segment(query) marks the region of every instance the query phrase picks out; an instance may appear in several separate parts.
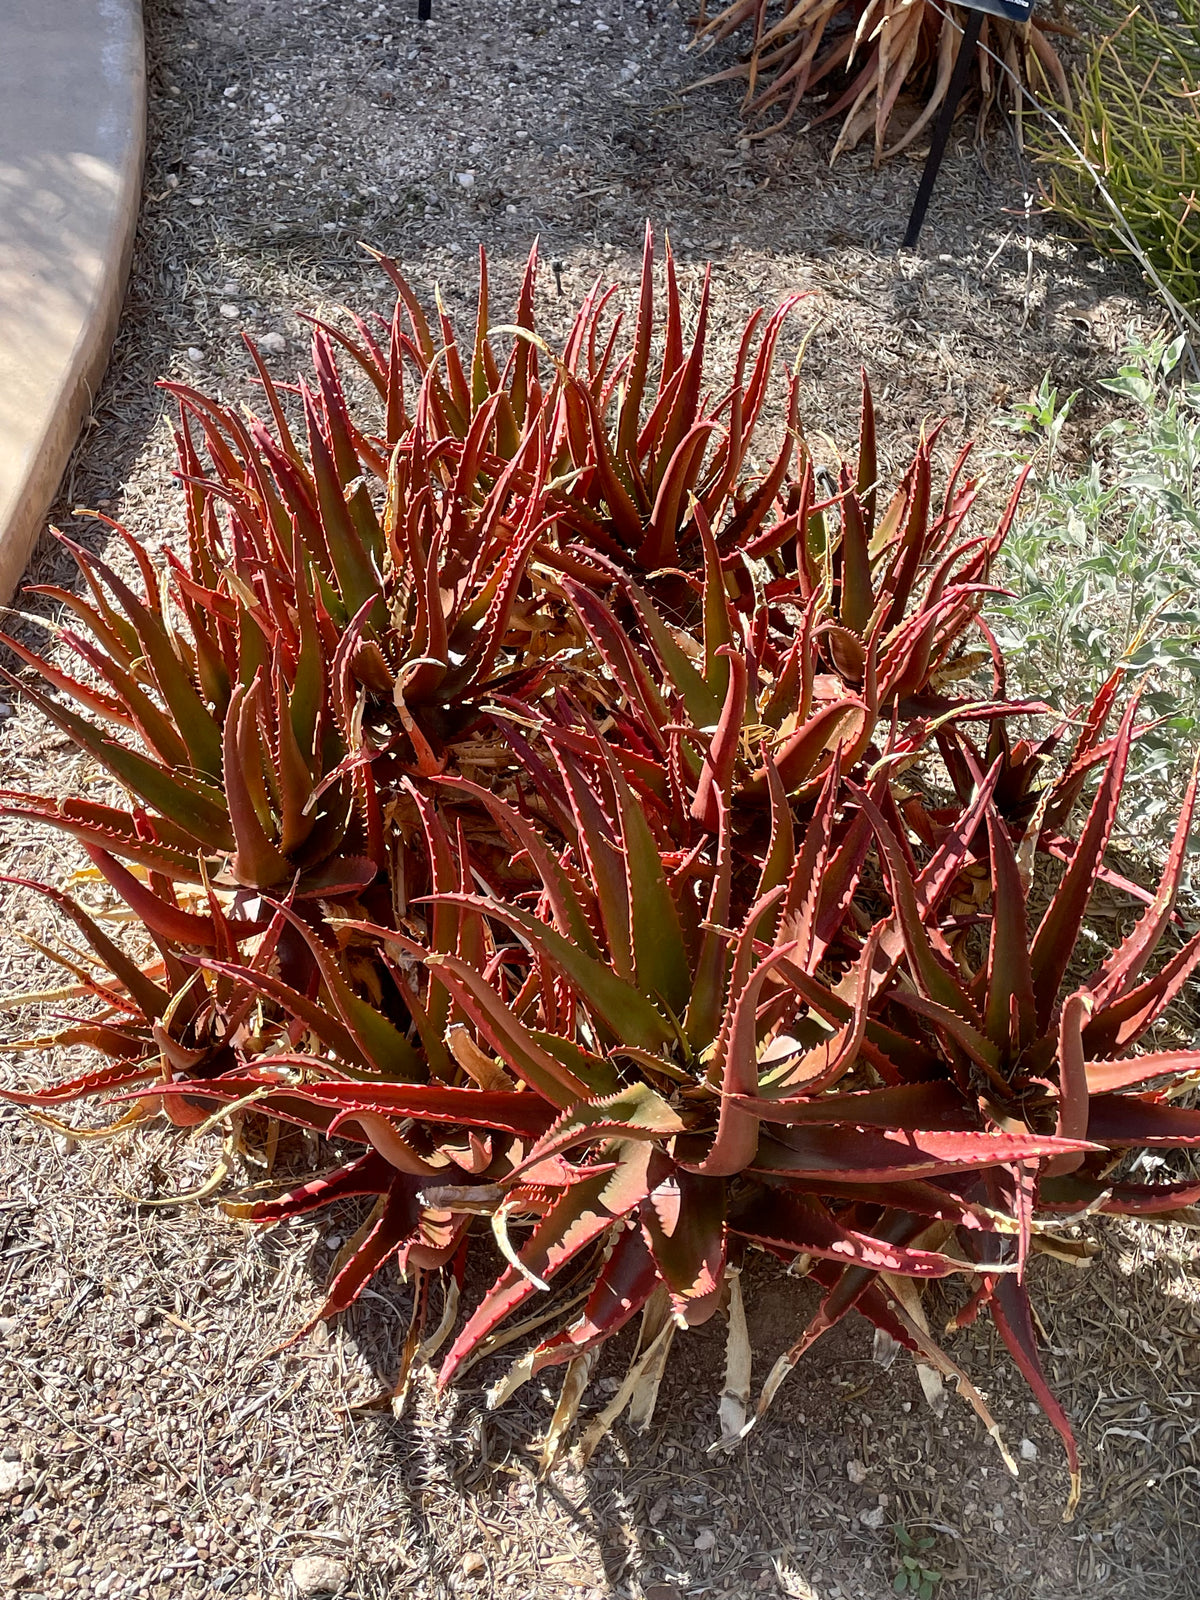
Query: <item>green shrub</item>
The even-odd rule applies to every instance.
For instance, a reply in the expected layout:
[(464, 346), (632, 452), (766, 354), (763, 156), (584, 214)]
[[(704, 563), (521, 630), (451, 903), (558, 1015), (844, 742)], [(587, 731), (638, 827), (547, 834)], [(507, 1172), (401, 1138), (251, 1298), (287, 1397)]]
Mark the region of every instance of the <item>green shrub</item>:
[(1091, 459), (1083, 472), (1064, 471), (1058, 453), (1059, 439), (1076, 397), (1062, 398), (1046, 379), (1034, 399), (1013, 407), (1007, 423), (1022, 439), (1016, 458), (1033, 462), (1033, 478), (995, 574), (1015, 591), (1014, 598), (991, 606), (997, 632), (1019, 686), (1064, 711), (1091, 700), (1116, 664), (1143, 683), (1143, 704), (1161, 724), (1143, 735), (1130, 755), (1124, 827), (1153, 851), (1168, 835), (1180, 768), (1190, 760), (1200, 729), (1200, 384), (1183, 381), (1184, 343), (1178, 340), (1130, 345), (1124, 366), (1102, 386), (1126, 402), (1125, 413), (1093, 435)]
[[(1063, 113), (1079, 150), (1074, 150), (1043, 123), (1035, 140), (1051, 169), (1050, 193), (1054, 207), (1086, 232), (1101, 249), (1131, 258), (1146, 257), (1167, 290), (1187, 309), (1200, 304), (1200, 0), (1142, 0), (1130, 10), (1112, 0), (1093, 0), (1082, 9), (1099, 35), (1075, 77), (1075, 110)], [(1121, 218), (1097, 188), (1096, 175), (1101, 179)]]

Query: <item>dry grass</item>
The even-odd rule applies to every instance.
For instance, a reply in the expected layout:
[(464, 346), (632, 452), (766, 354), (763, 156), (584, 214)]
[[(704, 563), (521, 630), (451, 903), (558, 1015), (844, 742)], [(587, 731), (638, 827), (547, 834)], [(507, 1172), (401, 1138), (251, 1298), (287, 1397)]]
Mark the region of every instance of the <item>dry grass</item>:
[[(1105, 1228), (1105, 1252), (1087, 1272), (1040, 1261), (1052, 1377), (1080, 1426), (1088, 1477), (1079, 1520), (1060, 1524), (1066, 1482), (1051, 1434), (986, 1332), (959, 1335), (953, 1350), (982, 1381), (1012, 1443), (1036, 1450), (1013, 1483), (960, 1401), (934, 1419), (905, 1357), (883, 1371), (864, 1331), (842, 1330), (805, 1359), (761, 1430), (733, 1457), (710, 1457), (722, 1336), (710, 1326), (680, 1342), (649, 1437), (616, 1436), (585, 1473), (537, 1486), (524, 1440), (550, 1416), (534, 1385), (524, 1408), (484, 1413), (485, 1366), (443, 1402), (422, 1388), (400, 1421), (384, 1405), (408, 1306), (399, 1282), (371, 1292), (339, 1328), (278, 1351), (311, 1309), (351, 1214), (255, 1235), (201, 1207), (142, 1210), (119, 1196), (177, 1194), (201, 1181), (217, 1158), (214, 1142), (159, 1132), (70, 1148), (8, 1109), (0, 1113), (0, 1595), (291, 1598), (297, 1557), (325, 1555), (359, 1598), (789, 1596), (817, 1600), (885, 1600), (899, 1562), (892, 1522), (931, 1533), (945, 1600), (1195, 1600), (1200, 1425), (1191, 1378), (1200, 1344), (1194, 1243), (1180, 1231)], [(926, 417), (950, 414), (946, 454), (973, 432), (988, 442), (996, 408), (1052, 371), (1064, 389), (1109, 371), (1129, 319), (1146, 316), (1121, 274), (1044, 238), (1024, 214), (1021, 171), (1003, 145), (951, 152), (919, 258), (895, 254), (917, 172), (902, 162), (877, 175), (857, 156), (827, 172), (828, 143), (802, 136), (744, 150), (723, 90), (678, 98), (694, 70), (680, 16), (607, 0), (585, 9), (435, 0), (435, 23), (420, 33), (406, 11), (335, 0), (149, 0), (153, 101), (147, 198), (122, 336), (59, 510), (103, 500), (154, 544), (179, 532), (179, 498), (169, 482), (169, 427), (151, 384), (164, 373), (252, 399), (236, 326), (283, 337), (275, 367), (293, 371), (303, 355), (294, 307), (384, 298), (354, 246), (368, 237), (465, 315), (475, 243), (487, 242), (500, 293), (510, 292), (533, 233), (541, 232), (548, 317), (562, 317), (596, 272), (631, 279), (645, 214), (668, 227), (691, 279), (713, 257), (718, 315), (732, 328), (750, 305), (808, 286), (790, 352), (809, 334), (804, 367), (810, 428), (853, 439), (860, 360), (868, 362), (896, 460)], [(16, 786), (72, 789), (96, 776), (22, 706), (0, 724), (0, 779)], [(802, 1323), (810, 1292), (761, 1261), (748, 1273), (752, 1324), (765, 1366)], [(43, 902), (10, 890), (0, 951), (0, 993), (40, 982), (41, 960), (12, 935), (50, 931)], [(58, 844), (2, 827), (2, 870), (59, 879), (73, 864)], [(1064, 447), (1081, 451), (1103, 401), (1097, 398)], [(49, 545), (35, 559), (37, 579), (67, 576)], [(57, 1063), (18, 1058), (2, 1069), (52, 1071)]]

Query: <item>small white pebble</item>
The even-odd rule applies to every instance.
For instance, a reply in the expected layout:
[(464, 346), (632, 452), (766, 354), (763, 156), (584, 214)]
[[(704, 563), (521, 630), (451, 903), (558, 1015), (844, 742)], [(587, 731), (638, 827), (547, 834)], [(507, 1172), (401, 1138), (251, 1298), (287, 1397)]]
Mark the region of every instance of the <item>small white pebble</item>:
[(219, 306), (220, 315), (227, 320), (236, 320), (240, 315), (240, 311), (238, 306), (231, 302), (224, 302)]
[(464, 188), (469, 188), (473, 186), (475, 181), (475, 173), (472, 171), (465, 171), (457, 174), (457, 181), (460, 186)]
[(1025, 1438), (1020, 1441), (1019, 1451), (1021, 1459), (1027, 1461), (1031, 1462), (1037, 1459), (1038, 1451), (1036, 1443), (1029, 1438)]
[(855, 1458), (846, 1463), (847, 1476), (850, 1482), (857, 1485), (861, 1485), (867, 1477), (867, 1469), (863, 1463)]
[(223, 97), (228, 100), (234, 100), (240, 95), (241, 89), (239, 85), (234, 84), (225, 88), (223, 92)]
[(284, 335), (278, 332), (272, 331), (263, 335), (259, 341), (261, 348), (267, 351), (275, 353), (283, 352), (287, 346), (287, 341)]
[(204, 352), (198, 347), (193, 346), (188, 348), (186, 353), (188, 360), (194, 364), (202, 363), (204, 357)]
[(349, 1569), (344, 1562), (326, 1556), (315, 1555), (298, 1558), (292, 1565), (291, 1575), (297, 1594), (302, 1597), (339, 1594), (349, 1580)]

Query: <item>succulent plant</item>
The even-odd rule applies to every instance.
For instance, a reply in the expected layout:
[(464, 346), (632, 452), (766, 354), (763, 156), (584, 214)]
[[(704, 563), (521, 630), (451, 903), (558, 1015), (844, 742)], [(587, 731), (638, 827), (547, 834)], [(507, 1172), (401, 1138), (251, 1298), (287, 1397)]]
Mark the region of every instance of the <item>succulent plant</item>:
[[(100, 1097), (120, 1127), (149, 1116), (226, 1128), (226, 1154), (204, 1193), (225, 1183), (248, 1123), (314, 1132), (331, 1165), (276, 1197), (228, 1200), (232, 1214), (263, 1224), (362, 1196), (371, 1210), (340, 1256), (321, 1316), (343, 1311), (389, 1261), (413, 1283), (413, 1317), (396, 1393), (448, 1341), (440, 1382), (524, 1336), (527, 1348), (491, 1393), (497, 1403), (550, 1365), (567, 1369), (543, 1455), (548, 1465), (567, 1440), (600, 1347), (637, 1315), (642, 1339), (625, 1380), (582, 1435), (585, 1456), (623, 1409), (646, 1422), (674, 1333), (724, 1314), (731, 1344), (720, 1434), (729, 1446), (751, 1428), (805, 1349), (853, 1310), (960, 1388), (998, 1439), (984, 1400), (928, 1329), (915, 1286), (932, 1277), (969, 1280), (956, 1323), (988, 1311), (1065, 1442), (1078, 1494), (1077, 1447), (1039, 1364), (1026, 1264), (1066, 1220), (1092, 1211), (1188, 1217), (1200, 1185), (1132, 1181), (1125, 1153), (1200, 1146), (1200, 1114), (1168, 1103), (1200, 1068), (1198, 1051), (1138, 1048), (1200, 961), (1200, 940), (1177, 943), (1175, 904), (1198, 791), (1194, 777), (1162, 879), (1133, 929), (1089, 979), (1079, 975), (1089, 897), (1097, 881), (1123, 884), (1105, 860), (1138, 713), (1134, 700), (1109, 738), (1119, 678), (1089, 708), (1064, 769), (1049, 767), (1066, 727), (1038, 739), (1013, 730), (1046, 708), (1007, 699), (1003, 660), (978, 611), (1012, 512), (989, 534), (966, 533), (973, 495), (961, 457), (935, 513), (929, 438), (889, 500), (878, 480), (874, 409), (866, 386), (857, 457), (822, 501), (789, 386), (785, 443), (760, 474), (745, 456), (789, 305), (767, 322), (749, 378), (752, 318), (725, 402), (701, 401), (705, 298), (689, 345), (669, 258), (665, 332), (654, 336), (653, 252), (649, 237), (630, 348), (594, 291), (557, 357), (535, 332), (532, 258), (514, 325), (490, 326), (485, 263), (472, 359), (462, 360), (444, 316), (436, 340), (403, 277), (385, 348), (371, 323), (315, 330), (316, 389), (281, 390), (261, 368), (269, 423), (182, 390), (178, 443), (189, 514), (187, 560), (169, 553), (165, 572), (120, 529), (138, 580), (73, 545), (88, 597), (56, 589), (80, 675), (14, 639), (24, 692), (131, 796), (128, 804), (8, 792), (3, 812), (72, 835), (143, 938), (135, 954), (58, 884), (39, 885), (89, 946), (60, 953), (82, 1006), (56, 1034), (18, 1042), (91, 1051), (86, 1070), (53, 1086), (6, 1092), (55, 1126), (71, 1102)], [(822, 1288), (821, 1308), (751, 1398), (741, 1267), (751, 1247), (780, 1256)], [(456, 1326), (467, 1250), (482, 1237), (499, 1274)], [(378, 406), (357, 417), (336, 368), (336, 349), (364, 370)], [(1030, 888), (1054, 856), (1066, 867), (1031, 931)], [(1099, 783), (1076, 838), (1069, 818), (1094, 775)], [(440, 1325), (426, 1328), (434, 1276), (446, 1284)]]
[[(962, 7), (936, 5), (933, 0), (810, 0), (783, 6), (775, 17), (765, 0), (735, 0), (710, 19), (703, 11), (697, 21), (697, 38), (717, 42), (749, 25), (753, 40), (744, 60), (701, 81), (705, 84), (746, 79), (742, 113), (752, 124), (776, 113), (756, 136), (765, 137), (790, 124), (805, 96), (818, 90), (830, 102), (813, 121), (813, 126), (845, 114), (831, 160), (873, 133), (876, 165), (908, 148), (927, 127), (945, 99), (962, 35)], [(1075, 34), (1069, 23), (1039, 15), (1036, 23), (1021, 24), (985, 16), (974, 80), (980, 94), (980, 125), (995, 102), (1012, 98), (1019, 126), (1022, 95), (1012, 96), (1004, 77), (1035, 90), (1049, 88), (1060, 103), (1071, 103), (1065, 73), (1048, 37), (1057, 33)], [(924, 94), (924, 105), (904, 131), (888, 147), (887, 134), (901, 96), (911, 90)]]

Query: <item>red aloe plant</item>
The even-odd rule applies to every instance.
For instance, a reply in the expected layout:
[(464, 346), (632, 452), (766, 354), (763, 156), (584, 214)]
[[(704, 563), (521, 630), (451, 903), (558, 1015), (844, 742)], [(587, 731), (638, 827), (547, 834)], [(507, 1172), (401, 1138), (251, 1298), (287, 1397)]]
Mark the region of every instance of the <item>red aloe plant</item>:
[[(544, 1459), (552, 1461), (579, 1409), (597, 1350), (637, 1314), (643, 1338), (626, 1380), (582, 1436), (585, 1456), (623, 1408), (645, 1424), (674, 1331), (727, 1315), (732, 1369), (745, 1365), (740, 1265), (752, 1245), (803, 1266), (824, 1292), (818, 1313), (765, 1379), (755, 1417), (811, 1343), (853, 1310), (959, 1385), (997, 1438), (983, 1399), (927, 1331), (914, 1285), (954, 1274), (971, 1280), (958, 1325), (987, 1310), (1067, 1445), (1076, 1493), (1076, 1445), (1039, 1365), (1025, 1263), (1058, 1220), (1092, 1211), (1177, 1217), (1200, 1198), (1200, 1185), (1136, 1183), (1120, 1174), (1125, 1151), (1200, 1147), (1200, 1114), (1169, 1102), (1200, 1067), (1194, 1050), (1137, 1051), (1200, 961), (1200, 936), (1162, 960), (1198, 794), (1194, 776), (1162, 879), (1136, 926), (1089, 979), (1076, 961), (1094, 883), (1121, 883), (1105, 860), (1136, 720), (1133, 704), (1108, 738), (1120, 680), (1104, 686), (1058, 779), (1041, 776), (1061, 729), (1040, 742), (1010, 726), (1041, 708), (1007, 701), (1002, 658), (977, 614), (1012, 508), (992, 533), (968, 537), (964, 454), (935, 513), (928, 439), (889, 504), (879, 492), (873, 405), (866, 385), (857, 459), (820, 504), (790, 385), (783, 438), (761, 473), (748, 458), (788, 306), (745, 329), (732, 383), (717, 402), (705, 393), (706, 285), (689, 339), (670, 252), (659, 331), (649, 233), (630, 346), (594, 290), (558, 356), (536, 334), (532, 256), (513, 326), (490, 323), (486, 261), (469, 357), (439, 307), (435, 331), (393, 262), (398, 308), (387, 329), (316, 327), (313, 383), (281, 389), (259, 364), (270, 421), (247, 419), (191, 390), (177, 390), (189, 549), (164, 572), (120, 529), (138, 578), (73, 545), (86, 593), (44, 591), (70, 615), (58, 638), (82, 666), (8, 642), (49, 687), (25, 692), (131, 796), (125, 807), (76, 796), (4, 795), (4, 811), (71, 834), (145, 937), (136, 955), (56, 885), (38, 885), (83, 934), (89, 953), (63, 953), (80, 1007), (46, 1043), (93, 1053), (67, 1082), (7, 1093), (46, 1119), (99, 1095), (123, 1123), (162, 1112), (180, 1124), (225, 1123), (231, 1160), (246, 1116), (299, 1126), (358, 1152), (272, 1200), (231, 1201), (233, 1213), (262, 1224), (360, 1196), (372, 1210), (341, 1256), (320, 1316), (340, 1312), (393, 1260), (414, 1285), (401, 1383), (452, 1334), (440, 1382), (537, 1325), (538, 1335), (492, 1392), (495, 1402), (550, 1365), (567, 1368)], [(469, 1240), (484, 1232), (501, 1259), (497, 1276), (454, 1332)], [(336, 351), (362, 369), (379, 404), (373, 423), (354, 414), (337, 368)], [(1038, 849), (1065, 865), (1036, 929), (1026, 926)], [(721, 1435), (730, 1444), (754, 1422), (740, 1388), (721, 1402)], [(921, 765), (936, 746), (957, 802), (935, 806)], [(950, 689), (991, 658), (991, 690), (969, 701)], [(426, 1333), (431, 1281), (446, 1274), (443, 1326)], [(1093, 776), (1099, 783), (1077, 839), (1069, 817)], [(976, 625), (987, 649), (963, 652)]]

